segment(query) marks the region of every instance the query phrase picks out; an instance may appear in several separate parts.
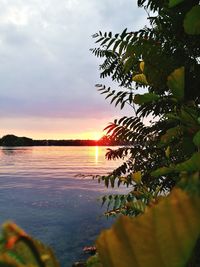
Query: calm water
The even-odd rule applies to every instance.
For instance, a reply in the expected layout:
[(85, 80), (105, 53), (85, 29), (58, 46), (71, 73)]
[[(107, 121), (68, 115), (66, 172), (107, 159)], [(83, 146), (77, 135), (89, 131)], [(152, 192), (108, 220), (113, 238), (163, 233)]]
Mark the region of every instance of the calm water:
[(101, 202), (97, 200), (104, 194), (109, 192), (103, 185), (99, 185), (96, 180), (77, 177), (76, 174), (105, 174), (112, 170), (119, 163), (105, 160), (106, 147), (18, 147), (16, 148), (0, 148), (0, 224), (9, 219), (14, 221), (27, 231), (30, 234), (54, 248), (56, 254), (63, 267), (70, 267), (74, 261), (84, 258), (82, 251), (83, 246), (92, 245), (97, 235), (102, 228), (107, 228), (111, 222), (102, 217), (103, 210), (101, 207)]

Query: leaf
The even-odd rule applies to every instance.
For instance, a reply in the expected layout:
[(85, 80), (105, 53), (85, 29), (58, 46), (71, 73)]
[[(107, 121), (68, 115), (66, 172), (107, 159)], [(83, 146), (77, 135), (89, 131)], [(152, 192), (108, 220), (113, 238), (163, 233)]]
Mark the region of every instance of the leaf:
[[(40, 242), (32, 238), (26, 234), (23, 230), (13, 223), (10, 222), (3, 225), (3, 236), (5, 243), (3, 250), (3, 255), (0, 250), (0, 266), (4, 266), (8, 265), (13, 262), (13, 266), (21, 266), (21, 263), (23, 266), (45, 267), (60, 267), (51, 249)], [(3, 265), (1, 265), (1, 262), (3, 262)]]
[(148, 84), (145, 74), (138, 74), (134, 76), (133, 76), (132, 80), (138, 83), (145, 84), (143, 85), (148, 85)]
[(184, 29), (187, 34), (191, 34), (193, 35), (200, 34), (200, 6), (198, 5), (194, 6), (193, 6), (191, 10), (186, 14), (183, 25), (184, 25)]
[(87, 265), (85, 266), (90, 267), (103, 267), (99, 260), (99, 259), (98, 255), (93, 255), (95, 256), (91, 256), (87, 261)]
[(182, 100), (184, 97), (185, 78), (185, 71), (184, 67), (182, 67), (175, 70), (168, 76), (168, 80), (167, 84), (172, 93), (174, 97), (180, 100)]
[(33, 266), (28, 264), (26, 265), (23, 264), (18, 262), (16, 258), (15, 260), (12, 256), (5, 253), (1, 253), (0, 258), (0, 266), (5, 267), (33, 267)]
[(173, 172), (177, 173), (182, 172), (186, 172), (190, 173), (200, 171), (200, 152), (197, 152), (193, 154), (191, 158), (187, 160), (172, 167), (162, 167), (152, 172), (151, 173), (152, 176), (157, 177), (168, 174), (169, 173)]
[(112, 39), (111, 39), (107, 46), (107, 49), (109, 49), (111, 45), (115, 42), (116, 39), (114, 38)]
[(134, 59), (133, 57), (129, 57), (126, 61), (124, 65), (124, 69), (125, 73), (128, 73), (131, 69), (133, 67)]
[(191, 158), (186, 161), (176, 165), (174, 168), (175, 171), (180, 172), (180, 171), (183, 172), (183, 171), (186, 172), (193, 172), (200, 171), (200, 152), (197, 152), (193, 154)]
[(115, 43), (114, 47), (113, 45), (113, 51), (112, 49), (113, 53), (114, 53), (121, 42), (121, 40), (117, 40)]
[(167, 130), (165, 134), (161, 136), (161, 142), (166, 143), (168, 143), (172, 141), (181, 135), (182, 133), (183, 132), (181, 127), (180, 126), (176, 126), (176, 127), (171, 128)]
[(104, 267), (127, 267), (131, 266), (138, 267), (155, 267), (159, 266), (172, 267), (184, 267), (188, 261), (200, 233), (200, 198), (194, 195), (190, 196), (180, 189), (174, 189), (171, 194), (171, 195), (165, 198), (157, 205), (149, 209), (142, 215), (135, 218), (121, 216), (110, 230), (103, 231), (97, 241), (97, 249), (99, 253), (100, 259)]
[(141, 180), (142, 176), (141, 171), (137, 171), (139, 172), (136, 172), (132, 174), (132, 178), (135, 183), (140, 184), (141, 182)]
[(198, 131), (195, 135), (193, 139), (194, 144), (199, 147), (200, 145), (200, 131)]
[(125, 37), (127, 33), (126, 34), (127, 30), (127, 27), (126, 30), (125, 28), (120, 36), (122, 40), (123, 38), (124, 40), (124, 36)]
[(151, 175), (154, 177), (157, 177), (165, 175), (170, 173), (174, 170), (172, 168), (166, 167), (162, 167), (152, 172), (151, 171)]
[(143, 105), (142, 104), (158, 100), (159, 98), (159, 96), (153, 93), (145, 93), (141, 95), (140, 94), (136, 94), (133, 101), (135, 104)]
[(175, 6), (184, 1), (185, 0), (169, 0), (169, 8), (171, 8)]
[(168, 159), (170, 156), (170, 147), (169, 145), (165, 151), (165, 154)]
[(185, 154), (183, 155), (188, 155), (190, 157), (196, 150), (196, 148), (193, 142), (192, 138), (185, 136), (184, 135), (180, 143), (181, 147), (181, 153)]
[(140, 69), (143, 73), (144, 71), (144, 64), (145, 66), (144, 61), (140, 62), (140, 63), (139, 67), (140, 65)]
[(140, 200), (138, 200), (136, 201), (128, 202), (126, 205), (127, 207), (139, 212), (140, 213), (144, 213), (144, 212), (146, 208), (146, 204)]
[(196, 126), (196, 119), (194, 115), (192, 114), (192, 110), (186, 110), (183, 108), (181, 108), (180, 116), (180, 120), (184, 123), (191, 124), (195, 124)]
[(185, 172), (181, 173), (179, 182), (178, 182), (177, 186), (185, 191), (189, 192), (191, 194), (198, 194), (199, 196), (200, 191), (200, 187), (199, 172), (189, 174)]

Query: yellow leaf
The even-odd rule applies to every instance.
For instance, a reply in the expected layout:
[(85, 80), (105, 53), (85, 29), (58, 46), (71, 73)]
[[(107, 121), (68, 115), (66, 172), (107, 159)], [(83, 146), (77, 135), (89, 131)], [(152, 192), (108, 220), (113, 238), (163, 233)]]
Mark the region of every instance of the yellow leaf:
[(133, 181), (138, 184), (142, 182), (141, 181), (142, 176), (141, 171), (139, 171), (134, 173), (133, 172), (132, 177)]
[(138, 74), (134, 76), (133, 76), (132, 80), (138, 83), (145, 84), (143, 85), (148, 85), (148, 83), (145, 75), (143, 74)]
[(165, 154), (168, 159), (170, 155), (170, 148), (169, 145), (165, 151)]
[(172, 93), (174, 97), (180, 100), (182, 100), (184, 97), (185, 78), (185, 68), (183, 67), (176, 69), (168, 76), (168, 80), (167, 84)]
[(162, 200), (159, 204), (146, 210), (144, 214), (134, 218), (124, 216), (120, 217), (111, 229), (103, 231), (97, 241), (97, 249), (99, 253), (100, 259), (104, 267), (156, 267), (160, 266), (167, 267), (181, 267), (186, 266), (200, 233), (200, 197), (195, 195), (190, 196), (190, 195), (180, 189), (174, 189), (170, 195)]
[(145, 64), (143, 60), (141, 63), (140, 61), (140, 69), (143, 73), (144, 71), (144, 66)]
[(127, 182), (127, 178), (125, 177), (120, 177), (120, 181), (125, 182)]

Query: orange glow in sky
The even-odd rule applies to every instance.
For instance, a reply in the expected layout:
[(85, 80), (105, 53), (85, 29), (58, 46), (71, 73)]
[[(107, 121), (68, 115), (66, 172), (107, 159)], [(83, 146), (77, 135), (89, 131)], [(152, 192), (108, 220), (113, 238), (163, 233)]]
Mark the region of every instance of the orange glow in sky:
[(98, 140), (104, 135), (103, 128), (105, 127), (107, 120), (103, 121), (99, 120), (87, 120), (87, 121), (76, 119), (78, 120), (56, 119), (42, 119), (34, 118), (26, 119), (22, 118), (12, 119), (8, 118), (1, 121), (2, 125), (4, 125), (3, 129), (1, 129), (0, 133), (0, 137), (9, 134), (13, 134), (19, 136), (25, 136), (31, 138), (40, 140), (44, 139), (65, 140), (67, 139)]
[(1, 137), (8, 134), (13, 134), (19, 136), (25, 136), (31, 138), (40, 140), (45, 139), (63, 140), (70, 139), (75, 140), (73, 139), (90, 140), (97, 140), (97, 141), (103, 136), (103, 132), (86, 132), (66, 134), (64, 133), (52, 133), (48, 132), (44, 133), (36, 133), (29, 131), (31, 132), (17, 131), (9, 131), (1, 133)]
[(90, 131), (92, 132), (87, 132), (75, 133), (71, 135), (58, 135), (60, 136), (59, 139), (79, 139), (88, 140), (86, 139), (94, 140), (98, 140), (103, 136), (103, 132), (102, 131), (96, 132), (98, 131)]

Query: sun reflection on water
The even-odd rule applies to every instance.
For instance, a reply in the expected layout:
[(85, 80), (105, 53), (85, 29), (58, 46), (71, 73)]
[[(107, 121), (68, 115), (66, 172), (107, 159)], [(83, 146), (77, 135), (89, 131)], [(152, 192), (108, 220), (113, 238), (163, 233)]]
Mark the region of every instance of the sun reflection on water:
[(95, 163), (98, 163), (99, 157), (99, 147), (97, 145), (95, 148)]

